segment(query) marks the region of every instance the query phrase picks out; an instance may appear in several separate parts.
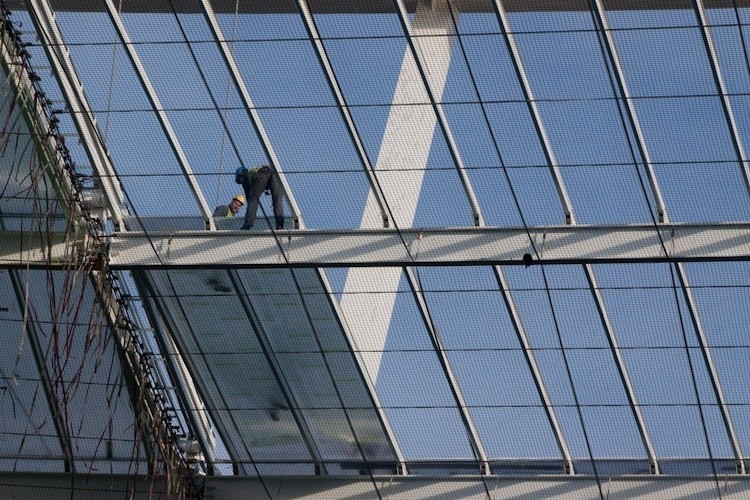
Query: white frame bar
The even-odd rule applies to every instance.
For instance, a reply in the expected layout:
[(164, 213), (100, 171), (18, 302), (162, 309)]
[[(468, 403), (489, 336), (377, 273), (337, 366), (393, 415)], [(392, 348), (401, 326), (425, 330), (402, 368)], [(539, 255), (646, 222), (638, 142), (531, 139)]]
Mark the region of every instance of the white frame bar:
[[(448, 125), (448, 121), (440, 103), (433, 90), (429, 76), (430, 70), (423, 53), (417, 45), (418, 40), (413, 31), (408, 19), (408, 13), (404, 4), (404, 0), (395, 0), (398, 10), (398, 14), (412, 54), (426, 92), (436, 116), (438, 125), (443, 134), (459, 175), (460, 179), (473, 213), (473, 221), (475, 226), (483, 226), (484, 222), (480, 207), (451, 131)], [(425, 9), (444, 10), (444, 16), (452, 17), (447, 5), (447, 0), (418, 0), (418, 5), (426, 5)], [(457, 36), (455, 33), (447, 35), (448, 37)]]
[(167, 116), (133, 45), (117, 10), (110, 0), (104, 0), (109, 16), (139, 78), (142, 86), (155, 112), (188, 182), (190, 188), (202, 211), (207, 229), (215, 230), (216, 226), (213, 220), (213, 211), (209, 206), (198, 183), (194, 173)]
[(116, 230), (125, 231), (122, 208), (125, 198), (109, 154), (99, 134), (94, 116), (70, 56), (70, 52), (65, 43), (48, 0), (30, 0), (28, 4), (30, 15), (40, 38), (44, 36), (49, 42), (42, 41), (42, 45), (54, 70), (69, 108), (70, 114), (104, 190), (108, 201), (108, 207), (112, 213)]
[[(549, 264), (738, 260), (750, 260), (750, 223), (719, 225), (693, 225), (641, 226), (599, 227), (561, 226), (525, 230), (516, 228), (480, 228), (441, 230), (316, 231), (290, 232), (282, 245), (273, 234), (238, 231), (209, 233), (204, 231), (171, 233), (165, 232), (131, 232), (112, 235), (110, 265), (117, 269), (145, 267), (164, 268), (173, 266), (310, 267), (375, 267), (422, 265), (494, 265), (521, 264), (522, 255), (531, 251), (530, 238), (543, 250), (544, 258), (535, 262)], [(18, 253), (20, 235), (0, 234), (0, 265), (11, 266), (23, 263), (47, 262), (45, 252)], [(65, 246), (61, 243), (52, 248), (51, 262), (65, 257)], [(415, 253), (404, 245), (420, 239), (419, 252)]]
[(668, 223), (665, 205), (653, 167), (630, 91), (626, 83), (623, 69), (619, 57), (610, 25), (601, 0), (595, 0), (596, 9), (591, 8), (593, 14), (602, 26), (602, 34), (605, 38), (605, 45), (615, 72), (615, 78), (622, 96), (622, 100), (625, 105), (629, 121), (634, 133), (643, 165), (647, 173), (650, 187), (656, 203), (657, 217), (657, 223)]
[(466, 429), (469, 441), (479, 463), (480, 473), (484, 476), (492, 475), (490, 464), (479, 434), (462, 393), (460, 386), (451, 366), (450, 361), (432, 319), (417, 271), (411, 267), (405, 267), (404, 271), (426, 328), (437, 357), (447, 381)]
[[(732, 142), (741, 165), (740, 165), (747, 190), (750, 195), (750, 171), (747, 157), (740, 133), (737, 125), (727, 89), (721, 71), (718, 56), (708, 22), (703, 0), (694, 0), (695, 9), (704, 42), (709, 59), (715, 82), (718, 88), (724, 112), (731, 134)], [(740, 26), (737, 28), (741, 29), (744, 27)]]
[(508, 282), (500, 266), (492, 266), (507, 309), (523, 351), (543, 405), (549, 422), (565, 465), (565, 473), (573, 476), (575, 472), (572, 456), (570, 452), (563, 432), (556, 415), (552, 401), (546, 389), (541, 371), (538, 366), (530, 343), (517, 308), (513, 299)]
[[(687, 280), (687, 273), (682, 262), (677, 262), (675, 266), (684, 297), (704, 359), (710, 380), (727, 433), (730, 444), (734, 455), (737, 474), (743, 475), (747, 474), (742, 448), (730, 414), (729, 409), (711, 353), (709, 344), (701, 322), (692, 292)], [(700, 394), (696, 393), (699, 411), (702, 406), (712, 406), (708, 404), (702, 404)], [(711, 443), (707, 441), (706, 446), (710, 449)], [(686, 356), (690, 356), (690, 352), (686, 352)], [(685, 351), (689, 351), (688, 345)]]
[(306, 0), (296, 0), (311, 41), (319, 58), (321, 65), (324, 70), (330, 87), (336, 99), (340, 111), (361, 161), (372, 191), (381, 213), (383, 227), (387, 229), (390, 225), (390, 218), (381, 188), (374, 174), (374, 170), (355, 125), (342, 91), (339, 85), (313, 17)]
[(598, 285), (592, 264), (584, 264), (584, 268), (587, 280), (608, 340), (624, 389), (643, 442), (644, 448), (648, 457), (651, 475), (660, 475), (659, 462), (642, 412), (634, 391), (620, 347), (612, 324), (606, 309), (603, 295)]
[(495, 0), (493, 4), (502, 33), (505, 40), (522, 90), (540, 141), (543, 150), (546, 157), (563, 207), (566, 224), (573, 225), (576, 221), (571, 202), (562, 178), (558, 163), (553, 151), (529, 82), (521, 58), (515, 39), (512, 33), (508, 16), (501, 0)]
[(282, 183), (286, 197), (291, 209), (295, 229), (304, 229), (305, 227), (299, 207), (281, 168), (280, 163), (253, 102), (240, 71), (222, 31), (209, 0), (201, 0), (204, 15), (220, 49), (225, 62), (232, 76), (236, 88), (244, 104), (250, 120), (256, 131), (257, 135), (270, 162), (278, 173)]

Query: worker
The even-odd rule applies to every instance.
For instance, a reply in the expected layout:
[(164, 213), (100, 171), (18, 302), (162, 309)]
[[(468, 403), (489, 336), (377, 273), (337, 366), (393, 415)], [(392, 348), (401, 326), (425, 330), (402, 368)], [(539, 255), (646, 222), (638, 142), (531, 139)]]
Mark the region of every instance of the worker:
[(236, 194), (232, 199), (228, 205), (223, 205), (217, 206), (214, 212), (214, 217), (222, 217), (233, 218), (239, 211), (241, 207), (245, 204), (246, 200), (245, 196), (241, 194)]
[(279, 230), (284, 228), (284, 219), (282, 197), (282, 185), (279, 175), (269, 165), (262, 165), (249, 170), (244, 167), (239, 167), (235, 172), (235, 182), (242, 185), (244, 191), (247, 198), (247, 207), (244, 224), (241, 229), (248, 230), (252, 228), (254, 224), (261, 195), (264, 191), (272, 196), (272, 204), (275, 221), (275, 228)]

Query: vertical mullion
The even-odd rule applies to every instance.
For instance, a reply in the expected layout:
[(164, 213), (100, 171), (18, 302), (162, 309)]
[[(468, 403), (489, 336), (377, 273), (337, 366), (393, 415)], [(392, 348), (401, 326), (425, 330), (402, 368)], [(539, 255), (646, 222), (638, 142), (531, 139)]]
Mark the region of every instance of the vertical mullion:
[(649, 461), (650, 473), (656, 475), (660, 474), (659, 463), (640, 407), (628, 373), (614, 329), (606, 309), (603, 296), (596, 280), (592, 264), (584, 264), (584, 268), (591, 292), (596, 304), (597, 310), (609, 342), (611, 351), (615, 359), (619, 374), (627, 395), (629, 403), (637, 424)]
[[(436, 116), (437, 121), (446, 140), (449, 151), (454, 161), (460, 179), (473, 212), (474, 226), (480, 226), (484, 224), (481, 210), (461, 157), (441, 105), (436, 98), (428, 76), (429, 68), (423, 59), (427, 56), (417, 46), (418, 41), (414, 35), (408, 19), (407, 11), (403, 0), (395, 0), (397, 11), (416, 65)], [(444, 25), (453, 27), (452, 19), (445, 0), (433, 0), (429, 2), (418, 0), (417, 9), (430, 9), (434, 12), (440, 12), (440, 16), (445, 16), (452, 21)], [(427, 20), (427, 16), (421, 19)], [(451, 36), (447, 34), (443, 36)]]
[(70, 109), (70, 113), (89, 157), (97, 173), (107, 197), (116, 229), (120, 231), (126, 230), (121, 207), (124, 201), (124, 196), (111, 160), (96, 127), (96, 121), (72, 62), (69, 50), (65, 45), (63, 38), (47, 0), (30, 0), (28, 4), (32, 20), (36, 27), (39, 39), (55, 72), (63, 94)]
[(541, 372), (536, 362), (532, 348), (511, 294), (509, 285), (500, 266), (493, 266), (496, 278), (512, 323), (535, 383), (553, 432), (556, 438), (557, 444), (565, 464), (565, 474), (575, 474), (574, 463), (565, 438), (554, 410), (553, 404), (545, 386)]
[(219, 47), (234, 84), (242, 100), (249, 117), (267, 157), (278, 173), (284, 188), (284, 192), (291, 209), (295, 229), (304, 229), (305, 227), (300, 210), (282, 170), (281, 165), (275, 152), (257, 111), (229, 46), (225, 38), (209, 0), (201, 0), (204, 15)]
[(649, 153), (631, 95), (625, 79), (624, 72), (619, 57), (612, 32), (601, 0), (593, 0), (592, 12), (600, 25), (605, 47), (614, 71), (614, 76), (620, 92), (622, 100), (625, 106), (626, 113), (634, 134), (643, 165), (647, 173), (650, 187), (656, 203), (657, 218), (659, 223), (668, 223), (668, 218), (664, 201), (657, 180)]
[(368, 157), (346, 102), (319, 34), (313, 17), (307, 4), (307, 0), (296, 0), (311, 41), (326, 75), (327, 81), (336, 99), (339, 110), (346, 124), (348, 131), (357, 151), (370, 184), (371, 190), (377, 202), (381, 215), (383, 227), (389, 227), (389, 216), (383, 195), (374, 173), (374, 169)]
[[(701, 31), (702, 36), (709, 59), (714, 79), (717, 86), (722, 103), (722, 107), (731, 133), (732, 142), (739, 161), (746, 187), (750, 193), (750, 171), (748, 168), (748, 162), (745, 151), (726, 87), (721, 71), (717, 53), (708, 23), (703, 0), (694, 0), (695, 9)], [(742, 30), (742, 25), (737, 27)]]
[[(735, 459), (736, 470), (738, 474), (746, 474), (747, 472), (743, 458), (742, 449), (727, 405), (705, 333), (698, 312), (692, 292), (687, 280), (687, 276), (683, 262), (676, 262), (675, 265), (682, 290), (699, 343), (709, 376), (712, 388), (716, 397), (720, 412), (726, 428)], [(700, 408), (700, 396), (695, 394)]]
[(213, 212), (209, 207), (185, 154), (178, 140), (175, 132), (162, 106), (154, 88), (132, 43), (118, 12), (110, 0), (105, 0), (105, 4), (114, 27), (119, 36), (135, 70), (164, 131), (192, 192), (202, 211), (206, 227), (211, 230), (217, 229), (212, 217)]
[(386, 415), (375, 387), (371, 379), (368, 375), (367, 367), (361, 355), (361, 351), (356, 348), (356, 342), (352, 333), (348, 327), (343, 313), (338, 302), (333, 297), (333, 292), (330, 284), (323, 270), (318, 269), (317, 274), (328, 298), (337, 320), (344, 333), (348, 345), (356, 361), (357, 367), (367, 388), (375, 409), (382, 422), (384, 429), (396, 456), (398, 462), (396, 467), (398, 475), (404, 475), (408, 474), (404, 457), (394, 433), (390, 425), (390, 421)]
[(252, 304), (244, 290), (241, 280), (236, 270), (227, 270), (233, 288), (255, 332), (264, 355), (284, 397), (288, 404), (291, 413), (298, 427), (309, 452), (315, 463), (315, 471), (317, 475), (326, 473), (324, 461), (315, 443), (313, 435), (304, 418), (303, 410), (297, 401), (292, 390), (283, 375), (283, 371), (275, 354), (272, 345)]
[(413, 267), (405, 267), (405, 271), (414, 297), (421, 314), (432, 344), (459, 410), (467, 430), (474, 454), (479, 459), (481, 475), (491, 475), (491, 471), (486, 453), (462, 393), (456, 377), (453, 372), (446, 352), (435, 326), (417, 273)]
[[(167, 330), (177, 331), (162, 299), (156, 293), (150, 282), (140, 273), (133, 273), (133, 277), (139, 292), (142, 307), (149, 319), (149, 323), (153, 325), (155, 338), (175, 385), (176, 390), (182, 403), (190, 406), (184, 409), (191, 427), (191, 431), (195, 432), (202, 449), (205, 453), (209, 474), (212, 474), (216, 459), (210, 436), (210, 430), (205, 416), (200, 415), (201, 409), (205, 409), (205, 405), (198, 394), (188, 384), (188, 380), (193, 378), (190, 373), (181, 355), (174, 339)], [(150, 318), (160, 318), (165, 326), (167, 331), (161, 327), (161, 323)], [(148, 295), (151, 295), (152, 299), (148, 301)]]
[(512, 33), (508, 17), (501, 0), (494, 0), (495, 12), (513, 64), (515, 71), (539, 138), (564, 210), (566, 224), (575, 224), (575, 217), (570, 199), (563, 181), (557, 160), (554, 154), (535, 99), (524, 68), (519, 51)]

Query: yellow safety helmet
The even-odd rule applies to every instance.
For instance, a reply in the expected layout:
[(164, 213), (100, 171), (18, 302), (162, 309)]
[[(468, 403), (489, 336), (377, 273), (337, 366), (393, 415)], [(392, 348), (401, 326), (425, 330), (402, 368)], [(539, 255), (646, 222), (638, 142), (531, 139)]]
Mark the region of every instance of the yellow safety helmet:
[(233, 197), (234, 200), (238, 200), (243, 206), (245, 204), (246, 200), (245, 196), (241, 194), (238, 194)]

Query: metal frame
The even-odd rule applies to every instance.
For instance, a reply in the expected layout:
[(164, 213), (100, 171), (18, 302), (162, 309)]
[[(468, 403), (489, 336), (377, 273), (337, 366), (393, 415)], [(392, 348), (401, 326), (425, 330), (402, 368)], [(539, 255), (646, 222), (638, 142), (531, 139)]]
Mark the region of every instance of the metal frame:
[(536, 362), (533, 349), (530, 343), (518, 311), (510, 291), (510, 287), (500, 266), (492, 266), (509, 315), (533, 378), (542, 403), (562, 457), (564, 461), (566, 474), (571, 475), (575, 474), (573, 459), (568, 447), (564, 434), (556, 415), (552, 401), (546, 389), (541, 371)]
[(597, 283), (592, 264), (584, 264), (584, 269), (589, 286), (591, 292), (606, 335), (622, 382), (647, 455), (651, 474), (656, 475), (660, 474), (659, 462), (642, 412), (633, 388), (621, 350), (612, 324), (606, 309), (604, 298)]
[(204, 15), (219, 47), (227, 67), (232, 76), (232, 80), (244, 104), (249, 117), (267, 157), (278, 173), (283, 185), (287, 200), (291, 209), (295, 229), (304, 229), (304, 224), (300, 210), (282, 170), (281, 165), (277, 157), (247, 88), (243, 78), (229, 46), (224, 36), (209, 0), (201, 0)]
[(649, 182), (656, 204), (657, 223), (668, 223), (665, 205), (656, 177), (637, 114), (633, 100), (626, 82), (623, 69), (619, 59), (613, 34), (601, 0), (593, 0), (592, 13), (601, 26), (604, 39), (604, 44), (615, 74), (615, 79), (618, 86), (625, 109), (636, 140), (643, 165), (647, 173)]
[[(581, 0), (556, 0), (552, 3), (548, 0), (505, 0), (507, 11), (518, 12), (555, 11), (583, 11)], [(392, 0), (369, 0), (365, 2), (358, 0), (340, 0), (333, 2), (322, 3), (326, 13), (391, 13)], [(642, 10), (657, 7), (664, 10), (684, 8), (685, 2), (681, 0), (607, 0), (609, 6), (614, 10)], [(295, 9), (289, 1), (270, 2), (266, 0), (246, 0), (239, 3), (239, 11), (243, 13), (270, 14), (295, 13)], [(58, 11), (94, 11), (99, 9), (102, 0), (54, 0)], [(124, 2), (122, 11), (133, 12), (172, 12), (160, 2)], [(489, 12), (486, 0), (453, 0), (465, 12)], [(212, 0), (217, 12), (235, 12), (236, 0)], [(179, 13), (196, 13), (200, 11), (194, 2), (181, 2), (175, 5)], [(706, 4), (712, 8), (732, 8), (733, 0), (706, 0)], [(7, 0), (6, 3), (15, 9), (24, 7), (24, 0)], [(405, 0), (405, 5), (410, 12), (414, 11), (418, 0)], [(748, 5), (746, 0), (734, 0), (738, 5)]]
[(480, 471), (484, 477), (492, 474), (488, 458), (472, 417), (468, 410), (468, 406), (463, 396), (460, 386), (451, 366), (448, 356), (438, 333), (435, 327), (417, 271), (410, 267), (405, 267), (404, 271), (409, 283), (413, 296), (422, 316), (423, 321), (439, 363), (444, 373), (449, 387), (467, 431), (469, 441), (473, 452), (477, 458)]
[[(116, 269), (207, 266), (270, 267), (375, 267), (425, 265), (520, 265), (524, 254), (531, 251), (530, 237), (543, 252), (543, 258), (534, 262), (552, 264), (747, 260), (750, 253), (750, 223), (717, 226), (705, 225), (628, 226), (610, 227), (564, 226), (535, 229), (479, 228), (394, 231), (310, 231), (289, 233), (283, 245), (277, 245), (277, 238), (271, 233), (226, 232), (134, 233), (115, 234), (111, 239), (110, 265)], [(42, 264), (46, 260), (41, 252), (27, 256), (18, 254), (18, 236), (0, 234), (0, 266)], [(52, 265), (56, 254), (64, 254), (65, 247), (61, 245), (52, 249)], [(419, 241), (419, 253), (415, 252), (403, 243)]]
[(156, 93), (133, 45), (117, 10), (111, 0), (104, 0), (107, 11), (115, 29), (129, 57), (135, 71), (159, 121), (171, 147), (186, 178), (191, 191), (201, 209), (207, 229), (213, 230), (217, 229), (213, 220), (213, 210), (210, 209), (184, 152)]
[[(724, 112), (731, 135), (733, 145), (738, 158), (747, 190), (750, 194), (750, 171), (747, 157), (736, 121), (731, 103), (729, 99), (729, 94), (722, 75), (719, 63), (718, 56), (708, 22), (703, 0), (694, 0), (695, 10), (708, 56), (715, 82), (719, 91), (719, 96), (721, 99)], [(740, 25), (737, 29), (744, 29)]]
[(104, 190), (108, 201), (108, 207), (112, 214), (116, 230), (125, 231), (122, 208), (125, 198), (110, 157), (101, 139), (94, 116), (70, 56), (70, 52), (65, 43), (48, 0), (30, 0), (27, 5), (40, 38), (46, 38), (49, 42), (42, 41), (42, 45), (54, 70), (70, 111), (71, 117), (75, 125)]
[[(414, 35), (408, 19), (408, 14), (403, 0), (394, 0), (399, 17), (411, 52), (437, 120), (439, 126), (454, 162), (468, 201), (472, 209), (474, 225), (479, 227), (484, 225), (480, 207), (464, 165), (459, 151), (449, 127), (447, 119), (440, 103), (440, 98), (435, 96), (429, 76), (430, 72), (423, 53), (418, 46), (420, 38)], [(417, 8), (430, 9), (434, 12), (442, 12), (442, 16), (453, 19), (447, 7), (447, 0), (419, 0)], [(416, 18), (415, 22), (426, 22), (430, 19), (425, 16)], [(448, 37), (456, 33), (444, 35)], [(450, 60), (450, 54), (446, 57)], [(454, 24), (450, 23), (451, 29)]]
[(311, 431), (302, 412), (302, 409), (296, 400), (294, 393), (287, 382), (268, 337), (246, 292), (242, 293), (244, 287), (236, 271), (228, 270), (229, 279), (239, 298), (241, 304), (248, 317), (250, 323), (262, 348), (263, 353), (287, 403), (307, 448), (315, 463), (316, 474), (326, 475), (325, 463), (317, 447)]
[(390, 224), (390, 218), (383, 194), (374, 172), (374, 168), (370, 161), (348, 107), (342, 90), (339, 85), (313, 17), (306, 0), (296, 0), (310, 39), (315, 49), (332, 92), (336, 99), (338, 108), (347, 127), (351, 139), (357, 151), (370, 184), (371, 191), (377, 202), (381, 214), (383, 227), (387, 228)]
[(534, 124), (557, 190), (560, 199), (563, 207), (566, 224), (573, 225), (576, 221), (571, 202), (563, 181), (560, 169), (548, 138), (547, 134), (522, 62), (521, 57), (512, 32), (506, 10), (501, 0), (494, 0), (493, 5), (497, 19), (510, 54), (517, 77)]

